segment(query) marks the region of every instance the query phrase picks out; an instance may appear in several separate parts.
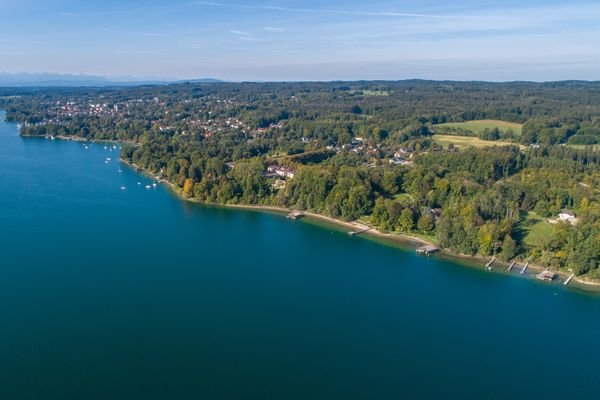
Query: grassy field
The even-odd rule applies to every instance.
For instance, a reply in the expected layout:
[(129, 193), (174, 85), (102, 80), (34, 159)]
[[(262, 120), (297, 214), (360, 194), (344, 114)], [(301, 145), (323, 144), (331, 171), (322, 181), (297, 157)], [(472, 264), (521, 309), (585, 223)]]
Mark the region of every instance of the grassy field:
[(355, 94), (359, 93), (363, 95), (364, 96), (389, 96), (391, 92), (387, 91), (383, 91), (363, 90), (351, 90), (347, 92), (351, 94)]
[(573, 148), (581, 150), (585, 150), (586, 149), (596, 151), (600, 151), (600, 145), (572, 145), (568, 144), (567, 147)]
[(523, 243), (529, 246), (540, 246), (544, 240), (550, 237), (552, 233), (552, 226), (546, 219), (541, 217), (534, 212), (530, 212), (525, 215), (525, 217), (521, 223), (521, 228), (523, 235)]
[(522, 124), (508, 122), (504, 121), (496, 120), (475, 120), (461, 123), (448, 123), (437, 125), (438, 126), (448, 128), (457, 128), (471, 131), (476, 134), (482, 133), (485, 129), (492, 129), (496, 128), (504, 132), (511, 128), (515, 133), (515, 135), (520, 136), (522, 132)]
[(396, 194), (393, 198), (393, 200), (408, 200), (412, 202), (414, 202), (414, 198), (410, 195), (405, 193), (399, 193), (401, 194)]
[[(461, 148), (472, 146), (478, 148), (497, 146), (515, 145), (514, 143), (499, 141), (490, 141), (482, 140), (477, 137), (462, 136), (454, 135), (434, 135), (433, 138), (436, 142), (445, 147), (451, 143), (456, 147)], [(522, 150), (526, 146), (519, 145)]]

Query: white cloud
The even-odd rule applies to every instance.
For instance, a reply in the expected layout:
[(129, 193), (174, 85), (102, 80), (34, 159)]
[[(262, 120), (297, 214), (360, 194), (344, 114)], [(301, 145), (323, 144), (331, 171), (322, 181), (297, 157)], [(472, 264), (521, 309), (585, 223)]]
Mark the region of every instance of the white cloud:
[(196, 5), (242, 9), (251, 9), (271, 11), (276, 11), (296, 13), (326, 14), (352, 15), (357, 16), (391, 17), (414, 18), (453, 18), (450, 16), (442, 15), (426, 14), (405, 12), (385, 11), (357, 11), (337, 9), (296, 8), (277, 6), (255, 6), (239, 4), (229, 4), (206, 1), (196, 1), (190, 4)]
[(251, 36), (251, 34), (247, 32), (238, 30), (230, 30), (229, 32), (232, 34), (243, 36)]
[(230, 30), (229, 33), (236, 35), (238, 35), (240, 40), (248, 42), (263, 42), (264, 40), (256, 36), (251, 33), (245, 31), (235, 30)]
[(294, 8), (274, 6), (264, 6), (260, 7), (252, 7), (254, 8), (258, 8), (266, 10), (281, 11), (300, 13), (325, 14), (351, 15), (358, 16), (392, 17), (413, 18), (453, 18), (449, 16), (413, 13), (384, 11), (355, 11), (335, 9), (320, 9), (298, 8)]

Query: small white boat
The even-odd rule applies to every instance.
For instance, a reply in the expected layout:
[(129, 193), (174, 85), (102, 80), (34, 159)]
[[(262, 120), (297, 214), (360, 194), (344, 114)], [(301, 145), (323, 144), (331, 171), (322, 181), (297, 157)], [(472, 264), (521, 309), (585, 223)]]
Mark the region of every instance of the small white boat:
[(156, 185), (158, 184), (154, 183), (151, 185), (155, 188), (158, 186)]
[(137, 182), (137, 185), (141, 185), (141, 182)]
[(106, 161), (111, 161), (111, 159), (112, 158), (108, 157), (107, 156)]
[(146, 185), (146, 189), (150, 189), (152, 187), (150, 185)]
[(120, 189), (122, 190), (126, 190), (126, 187), (125, 186), (121, 186)]

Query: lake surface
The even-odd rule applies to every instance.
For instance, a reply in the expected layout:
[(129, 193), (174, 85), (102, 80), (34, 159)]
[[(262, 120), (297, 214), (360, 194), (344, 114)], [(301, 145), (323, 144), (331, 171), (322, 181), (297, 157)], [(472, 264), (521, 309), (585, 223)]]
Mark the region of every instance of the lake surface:
[(600, 387), (600, 298), (529, 280), (508, 277), (416, 255), (305, 221), (293, 222), (279, 215), (205, 207), (182, 202), (163, 187), (145, 189), (150, 180), (118, 163), (118, 153), (96, 143), (86, 150), (82, 143), (19, 138), (16, 124), (0, 123), (0, 399), (416, 399), (597, 398)]

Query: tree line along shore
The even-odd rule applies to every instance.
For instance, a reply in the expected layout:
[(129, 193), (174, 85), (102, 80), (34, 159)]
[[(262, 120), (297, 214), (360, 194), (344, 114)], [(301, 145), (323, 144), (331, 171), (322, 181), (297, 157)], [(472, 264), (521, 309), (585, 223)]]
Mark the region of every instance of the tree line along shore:
[(49, 89), (18, 92), (0, 89), (0, 104), (9, 120), (21, 123), (21, 135), (124, 141), (122, 158), (170, 185), (183, 197), (204, 203), (266, 207), (308, 211), (343, 222), (358, 221), (387, 236), (416, 237), (453, 253), (508, 261), (518, 259), (592, 282), (600, 277), (600, 156), (594, 145), (600, 137), (600, 91), (597, 83), (563, 82), (548, 84), (519, 83), (507, 84), (407, 81), (385, 82), (265, 84), (189, 84), (111, 89)]

